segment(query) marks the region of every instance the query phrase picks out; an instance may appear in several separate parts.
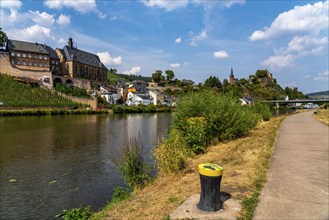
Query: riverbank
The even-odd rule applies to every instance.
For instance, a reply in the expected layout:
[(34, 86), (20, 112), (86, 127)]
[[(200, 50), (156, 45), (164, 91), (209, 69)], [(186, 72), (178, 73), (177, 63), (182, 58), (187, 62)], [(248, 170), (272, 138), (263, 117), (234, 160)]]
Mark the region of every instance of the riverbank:
[(74, 110), (68, 109), (17, 109), (15, 110), (0, 110), (0, 116), (33, 116), (52, 115), (64, 115), (83, 114), (107, 114), (111, 111), (105, 109), (103, 110), (98, 110), (78, 109)]
[(174, 108), (168, 107), (145, 106), (116, 106), (112, 109), (107, 109), (105, 108), (96, 110), (86, 109), (80, 109), (58, 108), (24, 108), (0, 107), (0, 116), (32, 116), (53, 115), (62, 115), (85, 114), (107, 114), (112, 113), (116, 114), (137, 113), (153, 113), (172, 112)]
[(114, 205), (110, 204), (101, 211), (93, 215), (92, 219), (168, 219), (170, 213), (191, 195), (200, 192), (199, 175), (197, 169), (197, 165), (201, 163), (210, 162), (219, 164), (224, 167), (224, 172), (222, 182), (222, 191), (231, 194), (233, 198), (241, 201), (243, 205), (243, 209), (239, 214), (239, 218), (244, 219), (251, 219), (258, 200), (259, 193), (264, 182), (269, 163), (277, 136), (279, 127), (282, 121), (286, 117), (280, 116), (269, 121), (260, 123), (248, 136), (232, 141), (226, 143), (222, 143), (209, 147), (206, 153), (188, 160), (186, 168), (181, 172), (173, 174), (167, 174), (159, 177), (152, 183), (138, 192), (133, 192), (133, 196), (126, 200), (118, 203)]
[(314, 119), (315, 118), (326, 125), (329, 126), (329, 109), (322, 109), (318, 111), (316, 111), (313, 115)]

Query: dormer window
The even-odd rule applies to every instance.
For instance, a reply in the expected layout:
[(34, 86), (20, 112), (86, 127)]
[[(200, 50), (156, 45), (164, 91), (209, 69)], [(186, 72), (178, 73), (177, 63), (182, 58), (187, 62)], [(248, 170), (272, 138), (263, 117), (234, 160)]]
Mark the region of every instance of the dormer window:
[(15, 56), (15, 53), (13, 52), (11, 52), (11, 56)]
[(42, 55), (39, 55), (39, 59), (42, 59)]
[(45, 60), (47, 60), (47, 56), (45, 54), (44, 59)]
[(26, 54), (24, 52), (22, 55), (23, 58), (26, 58)]
[(31, 58), (32, 57), (30, 53), (28, 53), (28, 58)]
[(17, 57), (20, 57), (22, 55), (19, 53), (17, 53)]

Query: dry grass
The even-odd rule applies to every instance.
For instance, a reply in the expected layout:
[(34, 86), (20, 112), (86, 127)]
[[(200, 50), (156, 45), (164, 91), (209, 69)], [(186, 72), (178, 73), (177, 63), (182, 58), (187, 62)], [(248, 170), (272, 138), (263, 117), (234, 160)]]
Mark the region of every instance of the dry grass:
[(320, 110), (317, 114), (314, 114), (314, 117), (320, 121), (328, 126), (329, 126), (329, 109), (324, 109)]
[[(279, 127), (284, 117), (278, 117), (266, 122), (261, 123), (253, 130), (249, 136), (225, 143), (210, 147), (208, 152), (193, 159), (189, 159), (187, 168), (183, 172), (176, 174), (169, 174), (158, 177), (155, 181), (135, 194), (132, 198), (117, 204), (112, 208), (106, 211), (108, 216), (104, 219), (166, 219), (170, 213), (190, 196), (193, 194), (200, 193), (199, 175), (197, 169), (197, 165), (201, 163), (210, 162), (217, 163), (224, 167), (224, 171), (221, 188), (221, 191), (226, 192), (231, 194), (233, 198), (241, 200), (251, 196), (256, 190), (256, 185), (264, 181), (270, 158), (273, 151), (275, 141), (277, 137)], [(240, 215), (244, 215), (246, 211), (244, 209)]]

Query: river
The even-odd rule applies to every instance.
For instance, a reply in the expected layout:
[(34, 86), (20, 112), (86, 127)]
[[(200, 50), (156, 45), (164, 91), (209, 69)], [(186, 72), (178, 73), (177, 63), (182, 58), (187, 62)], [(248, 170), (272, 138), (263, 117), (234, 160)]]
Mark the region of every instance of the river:
[(0, 219), (55, 219), (55, 215), (60, 214), (64, 210), (90, 205), (94, 211), (103, 207), (112, 197), (114, 185), (124, 186), (122, 176), (110, 160), (110, 155), (118, 149), (128, 137), (140, 135), (145, 148), (145, 157), (149, 164), (154, 164), (150, 151), (169, 128), (171, 117), (170, 113), (153, 114), (105, 115), (82, 115), (27, 117), (0, 117)]

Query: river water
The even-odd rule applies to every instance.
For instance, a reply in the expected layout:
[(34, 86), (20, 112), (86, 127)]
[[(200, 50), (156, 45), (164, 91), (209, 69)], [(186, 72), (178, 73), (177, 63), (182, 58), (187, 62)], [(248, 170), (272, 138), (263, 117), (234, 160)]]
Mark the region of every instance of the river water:
[(171, 114), (166, 113), (158, 114), (103, 115), (42, 116), (38, 117), (0, 117), (0, 219), (55, 219), (55, 215), (60, 214), (63, 210), (90, 205), (94, 211), (103, 207), (112, 197), (114, 185), (124, 186), (122, 176), (110, 160), (110, 156), (119, 148), (128, 137), (140, 135), (144, 145), (145, 156), (149, 164), (154, 163), (150, 151), (161, 137), (165, 136), (170, 124)]

